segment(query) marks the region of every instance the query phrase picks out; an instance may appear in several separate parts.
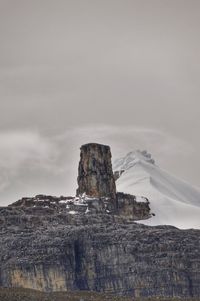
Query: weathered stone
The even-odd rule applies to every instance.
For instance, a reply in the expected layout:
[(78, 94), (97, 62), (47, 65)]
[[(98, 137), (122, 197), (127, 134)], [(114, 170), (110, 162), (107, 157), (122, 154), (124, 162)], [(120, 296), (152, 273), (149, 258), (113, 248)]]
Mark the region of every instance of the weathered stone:
[(32, 288), (45, 291), (70, 290), (88, 290), (106, 292), (118, 294), (128, 294), (134, 297), (192, 297), (200, 298), (200, 230), (182, 230), (169, 226), (150, 227), (139, 224), (131, 223), (118, 216), (101, 214), (72, 216), (57, 212), (53, 214), (43, 208), (40, 214), (29, 208), (19, 207), (10, 207), (0, 209), (0, 285), (6, 287), (21, 287)]
[(123, 173), (125, 170), (121, 170), (119, 171), (114, 171), (114, 175), (115, 181), (117, 181)]
[(77, 195), (85, 193), (89, 196), (101, 198), (102, 197), (107, 197), (112, 199), (116, 199), (116, 188), (115, 181), (112, 169), (111, 156), (110, 146), (108, 146), (94, 143), (89, 143), (91, 144), (86, 144), (81, 147), (80, 161), (79, 165), (78, 176), (78, 184)]
[(58, 197), (46, 195), (38, 195), (34, 197), (25, 197), (12, 204), (7, 207), (9, 208), (13, 207), (20, 208), (30, 214), (31, 212), (40, 214), (40, 212), (49, 212), (53, 214), (60, 212), (66, 215), (72, 212), (75, 214), (89, 214), (93, 213), (100, 214), (113, 214), (125, 217), (125, 218), (133, 220), (141, 220), (151, 218), (152, 214), (150, 208), (148, 200), (146, 198), (145, 202), (140, 202), (136, 201), (136, 197), (128, 194), (120, 193), (116, 193), (116, 201), (117, 207), (114, 206), (112, 201), (108, 198), (103, 197), (101, 198), (93, 197), (89, 197), (84, 195), (77, 197), (63, 197), (65, 196)]
[(128, 294), (134, 298), (139, 297), (193, 297), (200, 298), (200, 230), (182, 230), (169, 226), (148, 227), (141, 224), (137, 224), (132, 221), (151, 217), (148, 199), (137, 203), (137, 198), (131, 195), (122, 193), (116, 193), (115, 182), (112, 170), (110, 147), (97, 144), (88, 144), (81, 147), (81, 158), (79, 166), (78, 187), (77, 194), (81, 197), (57, 197), (38, 195), (34, 198), (23, 198), (7, 207), (0, 207), (0, 286), (7, 287), (21, 287), (47, 291), (89, 290), (124, 295)]
[(143, 202), (138, 202), (136, 201), (136, 197), (132, 195), (123, 193), (117, 193), (117, 194), (118, 214), (122, 216), (126, 217), (133, 220), (142, 220), (147, 219), (152, 217), (152, 214), (150, 208), (150, 204), (147, 198), (146, 199), (145, 197)]

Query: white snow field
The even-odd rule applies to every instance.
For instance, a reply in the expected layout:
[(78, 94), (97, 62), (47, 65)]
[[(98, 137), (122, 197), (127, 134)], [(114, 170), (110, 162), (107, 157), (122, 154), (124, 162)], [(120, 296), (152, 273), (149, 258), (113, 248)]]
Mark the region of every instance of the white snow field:
[(116, 171), (124, 170), (120, 177), (116, 183), (117, 191), (132, 194), (138, 196), (143, 196), (149, 198), (150, 204), (151, 212), (156, 214), (151, 219), (141, 221), (141, 223), (152, 226), (157, 225), (172, 225), (181, 229), (193, 228), (200, 229), (200, 190), (169, 174), (169, 173), (155, 165), (154, 161), (146, 151), (136, 151), (128, 153), (125, 157), (115, 160), (112, 168)]

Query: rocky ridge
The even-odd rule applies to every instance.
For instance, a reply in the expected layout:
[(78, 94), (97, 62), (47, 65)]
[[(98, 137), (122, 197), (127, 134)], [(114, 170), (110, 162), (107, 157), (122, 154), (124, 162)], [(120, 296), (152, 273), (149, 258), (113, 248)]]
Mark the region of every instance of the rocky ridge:
[(167, 297), (200, 297), (200, 259), (199, 255), (200, 247), (200, 230), (182, 230), (169, 226), (150, 227), (138, 224), (123, 217), (107, 214), (73, 215), (61, 213), (53, 213), (45, 208), (36, 211), (32, 208), (12, 207), (0, 209), (0, 256), (1, 260), (0, 283), (2, 287), (22, 287), (31, 288), (43, 291), (60, 291), (87, 290), (117, 294), (129, 295), (135, 297), (148, 297), (152, 296)]
[(58, 197), (45, 195), (37, 195), (34, 197), (25, 197), (15, 202), (8, 206), (10, 208), (14, 207), (19, 208), (25, 212), (31, 212), (33, 215), (42, 210), (53, 215), (61, 213), (67, 215), (77, 215), (104, 214), (113, 214), (117, 216), (121, 216), (128, 219), (136, 221), (137, 220), (141, 220), (151, 218), (152, 214), (150, 210), (149, 202), (147, 198), (143, 197), (139, 199), (136, 197), (128, 194), (120, 193), (116, 193), (117, 209), (113, 207), (113, 204), (108, 197), (102, 197), (100, 198), (88, 196), (84, 193), (76, 197), (67, 196), (69, 197), (62, 196)]
[[(116, 192), (116, 188), (112, 183), (114, 175), (110, 172), (111, 164), (109, 148), (94, 144), (84, 146), (81, 151), (81, 157), (79, 167), (78, 188), (76, 197), (56, 197), (41, 195), (31, 198), (23, 198), (7, 207), (0, 207), (0, 286), (5, 287), (24, 287), (48, 292), (59, 291), (92, 291), (123, 295), (128, 295), (134, 298), (161, 297), (200, 298), (200, 231), (192, 229), (188, 230), (181, 230), (171, 226), (161, 226), (151, 227), (133, 222), (151, 217), (149, 201), (144, 197), (138, 197), (128, 194)], [(109, 171), (107, 175), (105, 161), (109, 164)], [(101, 161), (101, 150), (106, 150)]]

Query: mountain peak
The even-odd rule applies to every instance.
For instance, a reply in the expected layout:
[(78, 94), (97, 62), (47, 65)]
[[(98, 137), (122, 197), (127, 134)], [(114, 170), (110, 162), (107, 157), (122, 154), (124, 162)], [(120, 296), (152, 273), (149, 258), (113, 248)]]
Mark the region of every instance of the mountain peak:
[(143, 221), (144, 224), (151, 225), (169, 224), (181, 228), (200, 228), (199, 222), (200, 208), (200, 191), (194, 187), (172, 175), (168, 172), (154, 164), (152, 157), (147, 151), (138, 151), (129, 152), (126, 156), (118, 159), (113, 164), (117, 181), (116, 182), (117, 191), (122, 191), (125, 193), (132, 194), (136, 196), (141, 195), (149, 199), (151, 210), (155, 213), (154, 217), (147, 221)]
[(134, 151), (128, 152), (126, 156), (115, 160), (113, 165), (113, 169), (116, 170), (127, 170), (134, 166), (136, 164), (140, 162), (146, 162), (151, 164), (155, 164), (155, 160), (151, 157), (153, 156), (145, 150), (138, 150)]

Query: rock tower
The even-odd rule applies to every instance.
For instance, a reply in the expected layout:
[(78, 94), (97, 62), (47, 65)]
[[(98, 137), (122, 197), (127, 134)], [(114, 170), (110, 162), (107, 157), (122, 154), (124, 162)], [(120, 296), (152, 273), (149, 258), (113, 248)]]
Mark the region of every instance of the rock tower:
[(81, 146), (80, 160), (79, 164), (78, 173), (78, 180), (77, 178), (78, 184), (77, 195), (81, 194), (86, 193), (86, 195), (99, 198), (103, 197), (107, 197), (113, 200), (117, 199), (116, 198), (116, 190), (115, 179), (113, 173), (111, 159), (111, 152), (109, 146), (95, 143), (90, 143)]

